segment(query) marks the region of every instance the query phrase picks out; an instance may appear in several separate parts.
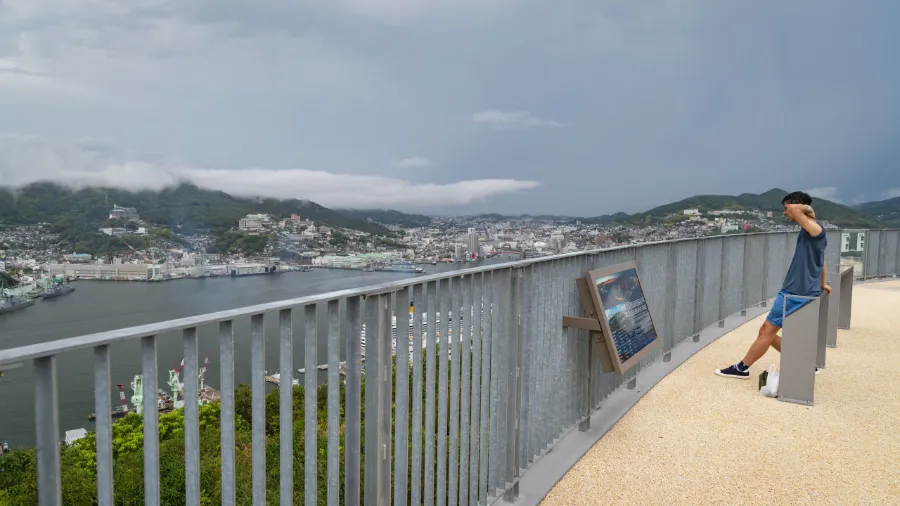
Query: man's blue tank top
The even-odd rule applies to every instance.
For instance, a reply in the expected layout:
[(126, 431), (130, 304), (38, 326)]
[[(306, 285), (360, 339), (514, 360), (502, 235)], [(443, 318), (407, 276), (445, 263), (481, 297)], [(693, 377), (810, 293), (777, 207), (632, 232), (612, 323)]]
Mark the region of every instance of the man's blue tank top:
[(805, 296), (818, 296), (821, 292), (821, 276), (824, 263), (827, 243), (826, 233), (823, 226), (822, 232), (815, 237), (811, 237), (807, 231), (801, 228), (797, 241), (795, 253), (785, 278), (782, 290), (790, 294)]

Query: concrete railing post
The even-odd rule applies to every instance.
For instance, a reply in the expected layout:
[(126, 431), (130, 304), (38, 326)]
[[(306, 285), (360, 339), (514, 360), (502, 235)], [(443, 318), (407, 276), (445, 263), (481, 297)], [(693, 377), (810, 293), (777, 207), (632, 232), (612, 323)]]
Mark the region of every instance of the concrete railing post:
[(850, 329), (851, 324), (852, 304), (852, 296), (854, 280), (854, 268), (852, 265), (841, 271), (839, 287), (839, 311), (837, 327), (841, 329)]
[(789, 299), (809, 300), (805, 306), (783, 319), (783, 332), (778, 389), (779, 400), (812, 406), (814, 399), (815, 373), (820, 337), (819, 328), (821, 299), (817, 298), (794, 296), (785, 296), (785, 306)]

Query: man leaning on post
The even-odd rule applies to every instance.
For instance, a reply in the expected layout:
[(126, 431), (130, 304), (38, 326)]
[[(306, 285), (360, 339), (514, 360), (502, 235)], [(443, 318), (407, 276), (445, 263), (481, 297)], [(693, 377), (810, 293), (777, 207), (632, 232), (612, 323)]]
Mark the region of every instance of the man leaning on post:
[[(815, 218), (811, 197), (806, 193), (797, 191), (789, 194), (782, 201), (784, 215), (801, 226), (801, 230), (797, 240), (796, 249), (781, 290), (776, 296), (768, 316), (760, 328), (758, 336), (742, 360), (738, 363), (715, 371), (718, 376), (741, 379), (749, 379), (751, 366), (764, 355), (770, 346), (781, 352), (781, 337), (777, 333), (783, 326), (783, 317), (792, 314), (811, 301), (787, 296), (818, 297), (824, 290), (828, 296), (831, 292), (831, 287), (826, 281), (825, 251), (827, 244), (825, 229)], [(816, 375), (820, 371), (816, 367)]]

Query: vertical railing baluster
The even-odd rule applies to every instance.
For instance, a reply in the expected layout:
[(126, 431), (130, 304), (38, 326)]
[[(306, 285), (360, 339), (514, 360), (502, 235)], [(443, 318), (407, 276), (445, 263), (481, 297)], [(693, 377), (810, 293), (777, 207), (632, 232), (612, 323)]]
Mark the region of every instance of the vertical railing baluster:
[(423, 448), (422, 444), (423, 404), (423, 327), (422, 327), (425, 303), (423, 293), (424, 285), (418, 284), (413, 287), (413, 312), (412, 337), (413, 348), (412, 365), (412, 401), (411, 458), (410, 501), (412, 506), (420, 506), (422, 502), (422, 454)]
[(519, 494), (519, 479), (521, 451), (521, 438), (520, 407), (522, 403), (524, 385), (522, 381), (524, 326), (525, 298), (523, 293), (525, 288), (524, 268), (517, 268), (512, 273), (511, 287), (512, 293), (512, 320), (509, 326), (510, 330), (509, 337), (511, 341), (510, 352), (510, 360), (508, 414), (507, 423), (508, 429), (507, 444), (507, 481), (513, 485), (504, 499), (508, 502), (516, 501)]
[(441, 280), (440, 291), (440, 311), (438, 377), (438, 406), (437, 439), (437, 489), (436, 498), (438, 506), (446, 504), (447, 494), (447, 444), (448, 422), (448, 385), (449, 349), (450, 334), (451, 292), (454, 282), (451, 277)]
[[(513, 278), (514, 274), (512, 269), (502, 269), (500, 277), (500, 281), (498, 285), (501, 317), (499, 321), (498, 350), (498, 369), (500, 374), (498, 379), (497, 406), (498, 422), (497, 426), (498, 446), (498, 469), (496, 484), (497, 488), (505, 491), (508, 484), (512, 483), (510, 465), (514, 463), (514, 448), (511, 448), (511, 438), (515, 436), (510, 431), (515, 429), (514, 415), (511, 417), (510, 409), (514, 407), (516, 396), (514, 388), (515, 384), (514, 372), (513, 368), (516, 362), (514, 343), (516, 338), (516, 331), (512, 321), (516, 311), (513, 293)], [(570, 394), (564, 394), (568, 403)], [(569, 405), (563, 406), (568, 411)], [(562, 305), (567, 302), (563, 298)]]
[(461, 288), (463, 277), (455, 277), (453, 283), (451, 292), (452, 310), (452, 332), (448, 333), (450, 377), (449, 391), (450, 395), (450, 408), (448, 469), (448, 504), (458, 504), (459, 462), (459, 390), (461, 353), (460, 344), (462, 337), (462, 292)]
[[(503, 362), (507, 357), (501, 356), (503, 343), (503, 326), (508, 305), (504, 305), (503, 280), (509, 278), (505, 271), (493, 271), (490, 286), (491, 298), (490, 323), (491, 349), (489, 393), (489, 440), (489, 453), (486, 498), (492, 497), (501, 484), (501, 480), (505, 478), (501, 472), (502, 460), (505, 456), (502, 452), (502, 442), (504, 437), (500, 435), (501, 417), (504, 412), (500, 406), (502, 401), (500, 397), (501, 387), (500, 383), (503, 379)], [(561, 406), (557, 405), (557, 415)]]
[(364, 495), (363, 502), (366, 506), (379, 504), (379, 472), (382, 450), (379, 445), (379, 396), (380, 390), (378, 381), (380, 376), (379, 370), (381, 366), (379, 348), (380, 343), (379, 322), (380, 309), (379, 304), (380, 298), (376, 295), (366, 297), (364, 320), (366, 343), (365, 347), (366, 367), (366, 378), (364, 421), (364, 439), (365, 443), (364, 456)]
[(344, 502), (349, 506), (356, 506), (360, 505), (361, 465), (361, 315), (361, 297), (356, 296), (348, 298), (346, 308), (348, 325), (342, 327), (343, 340), (346, 344), (347, 356), (347, 369), (345, 403), (345, 456), (344, 463), (345, 485)]
[(461, 329), (459, 336), (460, 361), (461, 365), (459, 394), (461, 403), (460, 414), (459, 466), (458, 503), (463, 506), (468, 505), (469, 493), (469, 484), (468, 480), (470, 463), (469, 440), (470, 406), (470, 392), (472, 349), (472, 275), (467, 275), (461, 281), (462, 297)]
[(479, 468), (481, 447), (480, 442), (481, 428), (481, 400), (482, 344), (483, 340), (482, 333), (483, 309), (483, 273), (473, 274), (472, 285), (472, 324), (471, 337), (473, 345), (472, 355), (471, 410), (471, 424), (469, 466), (469, 494), (468, 501), (471, 506), (477, 505), (479, 497)]
[(704, 298), (705, 272), (704, 262), (707, 248), (709, 248), (710, 241), (707, 239), (699, 239), (697, 247), (697, 254), (695, 260), (695, 284), (694, 289), (695, 293), (694, 320), (694, 324), (692, 331), (693, 341), (698, 343), (700, 331), (707, 325), (704, 319), (704, 314), (702, 310)]
[(34, 361), (36, 377), (35, 388), (35, 408), (38, 478), (38, 501), (41, 506), (57, 506), (62, 504), (59, 435), (59, 425), (57, 379), (55, 357), (51, 356), (39, 358)]
[[(522, 408), (520, 412), (520, 431), (521, 437), (520, 460), (520, 467), (525, 469), (531, 458), (533, 448), (532, 444), (531, 421), (533, 415), (531, 411), (534, 383), (533, 353), (532, 348), (534, 344), (535, 326), (535, 312), (534, 307), (535, 303), (536, 283), (534, 273), (534, 264), (525, 267), (524, 290), (524, 314), (522, 347), (523, 351), (523, 366), (520, 372), (524, 386), (522, 394)], [(590, 398), (591, 381), (588, 381), (588, 397)], [(587, 353), (587, 360), (590, 367), (591, 353)], [(585, 269), (590, 270), (590, 266)]]
[(221, 501), (223, 506), (234, 506), (236, 497), (235, 490), (235, 417), (234, 382), (234, 345), (232, 320), (220, 322), (219, 327), (220, 361), (220, 382), (221, 404), (220, 408), (221, 432)]
[(317, 345), (319, 337), (327, 335), (328, 327), (328, 321), (325, 315), (319, 314), (326, 307), (312, 304), (305, 306), (305, 318), (304, 351), (305, 364), (304, 385), (305, 451), (305, 505), (310, 506), (317, 505), (317, 452), (318, 448), (317, 439), (318, 434), (317, 417), (317, 380), (318, 350)]
[(438, 290), (440, 281), (427, 283), (427, 329), (426, 350), (425, 423), (425, 446), (424, 469), (425, 473), (424, 498), (424, 506), (433, 506), (435, 502), (435, 413), (436, 404), (435, 399), (437, 354), (436, 349), (436, 336), (437, 328), (436, 317), (438, 302)]
[(184, 365), (184, 423), (185, 445), (185, 491), (186, 505), (200, 505), (199, 424), (199, 395), (198, 344), (196, 328), (192, 327), (183, 330)]
[(492, 436), (489, 432), (492, 416), (489, 410), (491, 399), (491, 364), (493, 340), (491, 329), (494, 316), (493, 301), (493, 282), (494, 272), (490, 271), (483, 274), (483, 303), (481, 329), (482, 348), (481, 397), (481, 427), (480, 444), (479, 483), (478, 501), (486, 500), (489, 486), (488, 482), (489, 462)]
[(719, 241), (721, 246), (720, 259), (720, 282), (718, 304), (718, 326), (723, 328), (726, 314), (726, 297), (728, 286), (726, 282), (726, 239), (724, 238)]
[(669, 361), (671, 356), (670, 353), (682, 336), (676, 336), (677, 326), (677, 305), (679, 284), (683, 282), (680, 278), (678, 269), (680, 256), (677, 250), (677, 244), (668, 244), (667, 250), (666, 285), (664, 291), (665, 295), (664, 312), (664, 332), (667, 334), (663, 341), (664, 347), (664, 361)]
[(155, 336), (142, 337), (142, 375), (143, 403), (144, 463), (144, 479), (145, 505), (156, 506), (160, 505), (159, 454), (158, 401), (157, 353)]
[(265, 369), (265, 347), (264, 314), (251, 315), (251, 391), (252, 401), (251, 414), (252, 468), (252, 500), (254, 506), (262, 506), (266, 504), (266, 476), (265, 417), (265, 385), (264, 381)]
[(393, 388), (392, 375), (392, 341), (391, 336), (392, 308), (391, 304), (392, 294), (386, 293), (379, 296), (379, 315), (378, 324), (379, 340), (377, 349), (379, 354), (379, 366), (378, 388), (379, 392), (378, 413), (380, 457), (379, 466), (379, 499), (377, 505), (390, 505), (392, 490), (392, 483), (391, 476), (393, 447), (391, 443), (392, 433), (392, 392)]
[(409, 418), (409, 377), (410, 365), (409, 348), (410, 344), (409, 319), (410, 293), (409, 288), (403, 288), (396, 293), (395, 313), (396, 317), (396, 386), (395, 394), (396, 398), (394, 469), (394, 505), (399, 506), (406, 506), (407, 502), (408, 478), (408, 450), (409, 442), (408, 438)]
[(279, 442), (280, 464), (279, 470), (280, 482), (280, 505), (288, 506), (293, 504), (293, 478), (294, 474), (293, 465), (293, 400), (294, 396), (293, 377), (293, 326), (291, 309), (279, 310), (279, 418), (280, 438)]
[(95, 421), (98, 502), (99, 506), (112, 506), (113, 500), (112, 443), (110, 404), (110, 397), (111, 383), (109, 349), (109, 345), (102, 345), (94, 348), (94, 387), (96, 422)]
[(746, 311), (751, 304), (751, 293), (750, 295), (751, 280), (749, 279), (751, 275), (750, 268), (752, 264), (749, 253), (750, 251), (750, 237), (746, 235), (742, 235), (743, 248), (741, 274), (741, 305), (740, 303), (741, 316), (746, 316)]
[(340, 467), (340, 345), (341, 328), (346, 312), (346, 306), (339, 300), (328, 301), (327, 311), (329, 327), (327, 337), (328, 369), (327, 378), (327, 417), (328, 421), (327, 466), (327, 504), (331, 506), (337, 506), (339, 502), (340, 491), (339, 487)]

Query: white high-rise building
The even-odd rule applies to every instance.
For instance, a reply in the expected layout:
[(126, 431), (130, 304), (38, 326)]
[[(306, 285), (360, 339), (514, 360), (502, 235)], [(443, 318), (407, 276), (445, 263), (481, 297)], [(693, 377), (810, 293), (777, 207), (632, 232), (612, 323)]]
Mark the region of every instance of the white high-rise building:
[(468, 252), (470, 256), (474, 255), (476, 256), (480, 256), (480, 244), (477, 229), (473, 228), (469, 228), (467, 237), (468, 243)]

